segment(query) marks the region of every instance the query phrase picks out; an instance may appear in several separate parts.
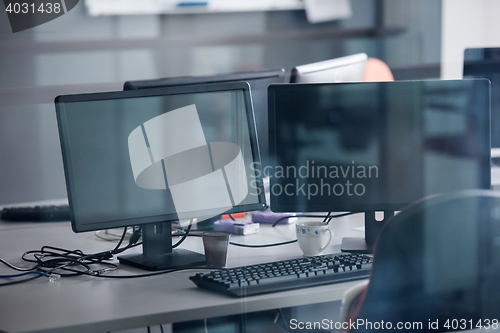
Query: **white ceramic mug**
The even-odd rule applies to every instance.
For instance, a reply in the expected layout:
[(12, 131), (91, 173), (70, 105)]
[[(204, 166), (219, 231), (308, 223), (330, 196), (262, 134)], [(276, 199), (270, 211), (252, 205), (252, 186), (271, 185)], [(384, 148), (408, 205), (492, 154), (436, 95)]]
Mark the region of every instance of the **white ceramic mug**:
[(304, 255), (309, 256), (315, 256), (321, 254), (330, 243), (334, 233), (330, 230), (329, 225), (322, 222), (298, 222), (296, 225), (296, 231), (298, 243)]

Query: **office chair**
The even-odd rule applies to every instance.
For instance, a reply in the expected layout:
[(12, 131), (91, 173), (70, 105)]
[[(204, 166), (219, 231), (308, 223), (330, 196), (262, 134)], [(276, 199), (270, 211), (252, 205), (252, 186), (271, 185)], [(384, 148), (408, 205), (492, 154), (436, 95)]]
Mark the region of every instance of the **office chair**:
[[(368, 287), (358, 286), (346, 296), (348, 301), (343, 304), (343, 321), (361, 319), (373, 323), (390, 322), (394, 325), (399, 322), (422, 323), (422, 327), (412, 327), (411, 331), (430, 331), (429, 324), (438, 323), (438, 327), (433, 327), (432, 332), (450, 331), (464, 327), (445, 327), (446, 322), (451, 326), (454, 320), (471, 320), (474, 325), (481, 319), (496, 318), (500, 309), (500, 288), (497, 281), (500, 276), (500, 256), (499, 251), (500, 241), (500, 193), (484, 190), (468, 190), (441, 195), (436, 195), (417, 201), (386, 222), (376, 242), (374, 252), (374, 261)], [(356, 332), (376, 331), (372, 326), (357, 327)]]
[(363, 82), (375, 82), (390, 81), (394, 81), (394, 77), (391, 70), (386, 63), (379, 59), (375, 58), (368, 58), (365, 67)]

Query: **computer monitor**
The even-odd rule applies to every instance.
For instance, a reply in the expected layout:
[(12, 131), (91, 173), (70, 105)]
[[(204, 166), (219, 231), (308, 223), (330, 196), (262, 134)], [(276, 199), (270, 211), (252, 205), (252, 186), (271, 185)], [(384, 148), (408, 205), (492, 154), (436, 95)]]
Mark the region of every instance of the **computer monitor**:
[(129, 226), (142, 226), (143, 253), (118, 257), (120, 262), (145, 269), (155, 270), (204, 264), (204, 255), (178, 248), (172, 251), (171, 222), (186, 219), (204, 219), (222, 214), (256, 210), (265, 208), (262, 180), (257, 170), (260, 161), (249, 87), (245, 82), (116, 92), (60, 96), (55, 101), (71, 217), (72, 227), (75, 232), (81, 232)]
[[(465, 50), (464, 55), (464, 61), (463, 74), (464, 78), (488, 78), (491, 82), (491, 144), (492, 148), (500, 148), (500, 48), (470, 48)], [(500, 153), (496, 156), (492, 157), (500, 157)]]
[(274, 85), (269, 87), (270, 139), (272, 169), (264, 170), (264, 176), (270, 175), (271, 210), (275, 212), (365, 212), (365, 238), (344, 238), (342, 245), (342, 251), (369, 253), (383, 222), (375, 219), (375, 211), (384, 211), (386, 219), (413, 201), (433, 194), (465, 189), (490, 189), (489, 101), (489, 81), (484, 79), (432, 81), (402, 81), (398, 82)]
[(365, 67), (367, 59), (367, 55), (363, 53), (352, 55), (324, 61), (295, 67), (291, 73), (290, 83), (324, 83), (347, 82), (359, 82), (363, 81)]
[(147, 89), (154, 88), (180, 86), (185, 86), (201, 84), (244, 81), (250, 84), (252, 100), (253, 104), (262, 164), (267, 166), (269, 153), (268, 146), (268, 130), (267, 89), (270, 84), (279, 83), (284, 83), (284, 69), (276, 69), (274, 70), (266, 70), (251, 72), (241, 72), (208, 76), (191, 76), (164, 78), (160, 79), (137, 81), (129, 81), (124, 83), (124, 90)]

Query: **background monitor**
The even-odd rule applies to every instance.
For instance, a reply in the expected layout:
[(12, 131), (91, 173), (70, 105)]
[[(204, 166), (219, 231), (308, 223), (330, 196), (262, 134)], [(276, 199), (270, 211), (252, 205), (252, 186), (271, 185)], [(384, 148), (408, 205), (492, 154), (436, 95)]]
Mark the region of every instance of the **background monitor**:
[(275, 212), (319, 212), (342, 211), (365, 212), (365, 243), (350, 246), (343, 244), (343, 250), (368, 252), (382, 224), (374, 219), (375, 211), (384, 211), (391, 215), (413, 201), (433, 194), (464, 189), (490, 189), (489, 106), (489, 80), (477, 79), (450, 81), (411, 81), (403, 82), (273, 85), (269, 89), (270, 134), (272, 169), (266, 172), (271, 175), (271, 209)]
[(79, 232), (121, 227), (143, 225), (143, 253), (129, 258), (121, 257), (120, 261), (143, 268), (156, 270), (199, 263), (203, 256), (185, 251), (172, 252), (170, 221), (196, 218), (200, 220), (222, 214), (263, 209), (265, 205), (261, 179), (251, 163), (260, 162), (248, 83), (242, 82), (149, 90), (61, 96), (56, 99), (57, 116), (73, 230)]
[[(463, 74), (464, 78), (488, 78), (491, 82), (491, 144), (492, 148), (500, 148), (500, 48), (471, 48), (464, 51), (464, 63)], [(496, 156), (492, 157), (500, 157), (500, 153)]]
[(213, 83), (232, 82), (246, 81), (250, 84), (252, 100), (253, 104), (262, 164), (267, 166), (269, 153), (268, 146), (268, 125), (267, 96), (267, 89), (270, 84), (280, 83), (284, 83), (284, 69), (277, 69), (275, 70), (267, 70), (251, 72), (242, 72), (225, 74), (210, 76), (190, 76), (166, 78), (150, 80), (136, 81), (129, 81), (124, 83), (124, 90), (145, 89), (165, 87), (184, 86)]
[(324, 83), (347, 82), (363, 82), (364, 72), (367, 59), (367, 55), (363, 53), (353, 55), (300, 66), (293, 68), (291, 74), (290, 83)]

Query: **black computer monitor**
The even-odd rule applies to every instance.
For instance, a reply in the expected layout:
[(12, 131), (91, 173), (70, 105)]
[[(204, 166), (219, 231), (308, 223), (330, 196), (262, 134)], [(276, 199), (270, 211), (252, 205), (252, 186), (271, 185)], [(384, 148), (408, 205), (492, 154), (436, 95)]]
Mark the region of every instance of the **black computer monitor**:
[(324, 83), (347, 82), (363, 82), (364, 72), (367, 59), (367, 55), (363, 53), (352, 55), (343, 57), (304, 65), (298, 66), (292, 69), (291, 74), (290, 83)]
[(375, 211), (384, 211), (386, 218), (415, 200), (437, 193), (466, 189), (490, 189), (489, 100), (489, 81), (484, 79), (475, 80), (425, 81), (282, 85), (273, 85), (269, 87), (270, 139), (272, 168), (263, 173), (271, 176), (271, 210), (275, 212), (365, 212), (365, 239), (343, 239), (342, 250), (354, 252), (370, 252), (382, 223), (375, 220)]
[(464, 55), (464, 61), (463, 74), (464, 78), (488, 78), (491, 82), (491, 144), (492, 148), (500, 148), (500, 48), (470, 48), (465, 50)]
[(118, 257), (120, 262), (146, 269), (153, 270), (199, 265), (204, 262), (204, 255), (184, 250), (172, 249), (171, 222), (186, 219), (202, 220), (222, 214), (256, 210), (265, 208), (262, 180), (256, 169), (260, 161), (249, 87), (247, 83), (242, 82), (131, 91), (59, 96), (55, 101), (73, 231), (81, 232), (129, 226), (142, 226), (143, 253)]
[(251, 72), (241, 72), (224, 74), (209, 76), (191, 76), (164, 78), (160, 79), (137, 81), (129, 81), (124, 83), (124, 90), (147, 89), (154, 88), (180, 86), (185, 86), (201, 84), (244, 81), (250, 84), (252, 100), (254, 109), (260, 152), (261, 152), (261, 161), (263, 165), (267, 165), (269, 152), (268, 147), (268, 122), (267, 99), (267, 89), (270, 84), (279, 83), (284, 83), (284, 69), (277, 69), (273, 70), (266, 70)]

